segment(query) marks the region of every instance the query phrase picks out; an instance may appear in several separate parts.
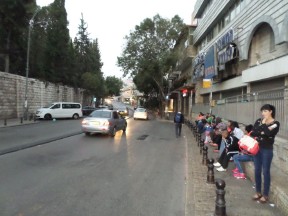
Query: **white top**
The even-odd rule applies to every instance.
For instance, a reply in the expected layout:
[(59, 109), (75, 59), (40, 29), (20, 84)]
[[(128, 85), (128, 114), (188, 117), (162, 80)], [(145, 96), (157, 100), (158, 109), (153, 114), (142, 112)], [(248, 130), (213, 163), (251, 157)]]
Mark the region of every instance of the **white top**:
[(234, 136), (240, 140), (244, 135), (244, 132), (240, 129), (235, 127), (233, 132)]

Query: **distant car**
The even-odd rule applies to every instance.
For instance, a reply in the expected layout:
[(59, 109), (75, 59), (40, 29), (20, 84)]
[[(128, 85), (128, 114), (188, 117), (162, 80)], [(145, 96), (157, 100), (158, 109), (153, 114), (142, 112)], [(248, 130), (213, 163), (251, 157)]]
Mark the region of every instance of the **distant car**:
[(117, 110), (120, 115), (123, 116), (128, 116), (129, 114), (128, 108), (126, 107), (119, 107)]
[(91, 115), (89, 114), (96, 110), (96, 108), (91, 106), (86, 106), (82, 108), (83, 117), (84, 116), (86, 116)]
[(144, 108), (137, 108), (134, 112), (133, 116), (134, 120), (139, 119), (143, 119), (148, 120), (148, 113), (146, 109)]
[(109, 107), (106, 105), (100, 105), (96, 108), (99, 109), (107, 109), (108, 111)]
[(113, 137), (114, 137), (117, 131), (122, 130), (125, 134), (127, 126), (127, 122), (125, 119), (118, 115), (117, 111), (106, 110), (102, 109), (103, 110), (96, 110), (92, 112), (89, 116), (83, 119), (82, 124), (82, 130), (86, 135), (90, 135), (92, 133), (96, 133), (107, 134)]

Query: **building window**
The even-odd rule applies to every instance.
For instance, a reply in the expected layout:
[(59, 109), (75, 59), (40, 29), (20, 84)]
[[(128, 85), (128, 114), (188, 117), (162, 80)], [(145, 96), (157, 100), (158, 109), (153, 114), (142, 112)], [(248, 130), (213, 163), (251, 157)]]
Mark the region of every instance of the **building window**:
[(225, 24), (223, 25), (227, 26), (230, 22), (230, 13), (229, 10), (225, 17)]
[(235, 6), (233, 6), (229, 9), (231, 10), (230, 17), (231, 21), (232, 19), (233, 21), (236, 16), (236, 11)]
[(207, 42), (210, 42), (213, 38), (213, 30), (209, 32), (207, 36)]

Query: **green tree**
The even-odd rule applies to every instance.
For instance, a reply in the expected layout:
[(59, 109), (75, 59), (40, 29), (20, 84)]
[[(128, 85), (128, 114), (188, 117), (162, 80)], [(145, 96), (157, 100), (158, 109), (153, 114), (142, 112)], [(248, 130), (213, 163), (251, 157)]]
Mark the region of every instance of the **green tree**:
[(184, 27), (183, 20), (177, 15), (170, 20), (162, 18), (158, 13), (153, 19), (147, 18), (134, 28), (135, 30), (125, 37), (126, 45), (120, 57), (118, 57), (118, 64), (122, 69), (124, 73), (124, 76), (128, 75), (132, 76), (138, 90), (151, 95), (157, 95), (159, 102), (163, 106), (159, 109), (163, 110), (167, 88), (167, 81), (165, 78), (169, 70), (169, 68), (175, 64), (175, 59), (172, 50), (179, 36), (181, 31)]
[(81, 82), (80, 85), (83, 88), (88, 89), (90, 93), (97, 97), (103, 97), (107, 92), (106, 88), (105, 83), (101, 69), (103, 65), (101, 61), (101, 56), (100, 51), (98, 45), (98, 39), (93, 40), (89, 39), (89, 34), (87, 29), (88, 29), (86, 22), (85, 22), (82, 13), (78, 30), (77, 36), (74, 40), (74, 44), (76, 60), (77, 64), (76, 69), (77, 67), (78, 72), (76, 76), (80, 77)]
[(85, 72), (90, 71), (88, 58), (89, 54), (89, 49), (90, 43), (89, 34), (87, 30), (88, 27), (87, 26), (86, 22), (84, 21), (83, 14), (81, 14), (80, 24), (78, 27), (78, 31), (77, 36), (74, 40), (74, 44), (77, 54), (78, 64), (78, 68), (79, 72), (78, 76), (81, 77)]
[(29, 24), (29, 20), (36, 8), (36, 0), (1, 0), (0, 3), (0, 60), (0, 70), (8, 72), (17, 73), (21, 75), (25, 75), (25, 64), (27, 37), (27, 31)]
[(69, 43), (70, 39), (68, 27), (67, 15), (65, 7), (65, 0), (55, 0), (49, 7), (49, 21), (47, 27), (47, 40), (46, 44), (45, 67), (46, 80), (53, 82), (61, 82), (65, 84), (69, 84), (69, 70), (68, 66), (69, 54)]
[(124, 88), (123, 87), (123, 83), (122, 80), (114, 76), (107, 76), (105, 82), (106, 87), (108, 92), (108, 95), (113, 96), (113, 95), (117, 96), (120, 95), (120, 89)]

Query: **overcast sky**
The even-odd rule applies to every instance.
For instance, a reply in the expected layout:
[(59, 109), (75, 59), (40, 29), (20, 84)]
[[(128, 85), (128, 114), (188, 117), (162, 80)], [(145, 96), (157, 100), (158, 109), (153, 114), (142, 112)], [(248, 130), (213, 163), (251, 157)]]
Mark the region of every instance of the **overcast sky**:
[[(129, 34), (130, 31), (133, 31), (134, 27), (142, 22), (147, 17), (151, 18), (158, 13), (161, 17), (170, 19), (177, 14), (183, 19), (185, 24), (191, 24), (191, 15), (193, 11), (196, 0), (109, 0), (66, 0), (66, 9), (68, 16), (70, 35), (73, 39), (75, 37), (80, 23), (81, 13), (83, 13), (84, 20), (88, 25), (88, 31), (92, 40), (98, 38), (100, 53), (101, 51), (101, 59), (103, 63), (102, 72), (103, 70), (105, 76), (113, 76), (122, 77), (122, 70), (116, 66), (117, 56), (120, 57), (124, 42), (124, 36)], [(45, 6), (45, 4), (53, 2), (53, 0), (37, 0), (37, 4), (41, 6)]]

